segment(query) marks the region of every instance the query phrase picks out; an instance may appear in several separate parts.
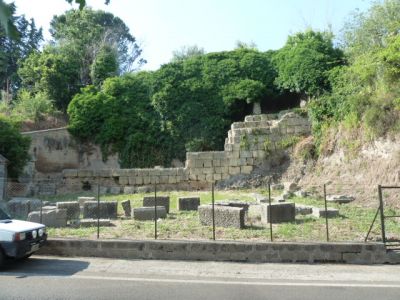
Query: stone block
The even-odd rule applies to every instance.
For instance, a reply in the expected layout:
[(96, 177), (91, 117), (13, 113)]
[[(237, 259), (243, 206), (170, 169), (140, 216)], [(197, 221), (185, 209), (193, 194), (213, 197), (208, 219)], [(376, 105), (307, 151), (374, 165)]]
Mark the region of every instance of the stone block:
[(147, 196), (143, 198), (143, 206), (146, 207), (154, 207), (157, 203), (157, 206), (164, 206), (166, 210), (166, 213), (169, 213), (170, 209), (170, 197), (168, 196), (157, 196), (156, 202), (154, 196)]
[(205, 178), (206, 182), (213, 182), (214, 181), (214, 177), (213, 174), (206, 174), (206, 180)]
[(78, 170), (78, 177), (85, 178), (94, 176), (93, 175), (93, 171), (91, 170)]
[(243, 208), (244, 211), (247, 212), (249, 208), (249, 203), (244, 202), (235, 200), (225, 200), (221, 201), (215, 202), (215, 205), (221, 206), (234, 207)]
[(253, 171), (253, 167), (251, 166), (241, 166), (240, 169), (240, 173), (243, 174), (249, 174)]
[(105, 218), (116, 219), (117, 217), (117, 208), (118, 202), (116, 201), (102, 201), (98, 203), (97, 201), (88, 201), (84, 203), (83, 210), (83, 218), (97, 218), (98, 216), (98, 204), (99, 206), (99, 217), (101, 218)]
[(122, 185), (128, 185), (129, 183), (129, 177), (119, 177), (119, 184)]
[(131, 186), (125, 186), (123, 189), (123, 193), (126, 194), (134, 194), (136, 192), (135, 187)]
[(127, 217), (131, 216), (131, 205), (130, 200), (125, 200), (121, 202), (121, 205), (124, 211), (125, 216)]
[(112, 177), (112, 170), (106, 169), (102, 169), (100, 170), (95, 170), (94, 172), (95, 176), (100, 177), (107, 178)]
[(334, 218), (338, 216), (339, 216), (339, 210), (335, 208), (330, 208), (329, 206), (325, 212), (325, 208), (317, 208), (313, 207), (313, 213), (312, 211), (313, 216), (317, 217), (318, 218), (325, 218), (326, 215), (328, 219), (329, 218)]
[(207, 168), (211, 168), (212, 166), (212, 160), (205, 160), (204, 163), (204, 167)]
[(198, 175), (197, 178), (198, 181), (205, 182), (206, 180), (206, 175)]
[(293, 203), (271, 203), (271, 207), (269, 204), (263, 204), (262, 207), (262, 213), (261, 218), (262, 216), (262, 222), (267, 223), (271, 223), (269, 222), (276, 223), (291, 222), (295, 221), (295, 204)]
[(214, 175), (214, 180), (221, 180), (222, 179), (222, 175), (220, 174), (214, 174), (213, 177)]
[(96, 198), (94, 197), (78, 197), (78, 201), (79, 205), (83, 207), (84, 203), (87, 201), (96, 201)]
[(235, 175), (240, 174), (240, 167), (229, 167), (229, 174), (231, 175)]
[(214, 159), (212, 162), (212, 166), (215, 167), (220, 167), (221, 165), (221, 160), (219, 159)]
[(197, 210), (199, 205), (200, 205), (200, 197), (179, 197), (178, 200), (178, 210), (181, 211), (190, 211), (194, 210), (195, 211)]
[(349, 203), (355, 200), (355, 197), (347, 195), (328, 195), (326, 199), (329, 202), (343, 204)]
[(121, 188), (119, 187), (110, 187), (109, 192), (110, 194), (117, 195), (121, 193)]
[(63, 177), (66, 177), (71, 178), (78, 177), (78, 170), (76, 169), (65, 169), (62, 171)]
[(128, 177), (128, 183), (129, 185), (134, 186), (136, 183), (136, 177), (135, 176), (132, 176)]
[(30, 212), (39, 210), (42, 204), (41, 200), (37, 199), (31, 198), (14, 197), (9, 201), (7, 203), (7, 209), (9, 213), (12, 218), (25, 220)]
[(51, 209), (47, 210), (42, 210), (42, 218), (40, 218), (41, 211), (34, 211), (28, 214), (27, 221), (39, 223), (43, 224), (49, 227), (66, 227), (67, 225), (67, 210), (65, 209)]
[(110, 219), (81, 219), (78, 224), (79, 224), (80, 227), (97, 227), (98, 225), (103, 227), (107, 226), (111, 226), (111, 222)]
[[(244, 221), (245, 212), (243, 208), (225, 206), (221, 206), (215, 205), (214, 207), (215, 225), (218, 227), (230, 227), (242, 229), (245, 226)], [(200, 224), (208, 226), (212, 226), (212, 205), (202, 205), (198, 207), (199, 216)]]
[(302, 205), (298, 205), (298, 203), (295, 207), (296, 215), (308, 215), (313, 213), (313, 208), (312, 206)]
[(148, 193), (154, 191), (154, 187), (152, 186), (142, 186), (137, 188), (137, 193)]
[(240, 151), (240, 158), (249, 158), (253, 157), (252, 152), (250, 151)]
[(80, 205), (78, 201), (70, 201), (68, 202), (57, 202), (56, 204), (56, 208), (59, 209), (65, 209), (67, 213), (67, 220), (72, 220), (79, 219), (80, 215)]
[(157, 206), (157, 210), (155, 213), (155, 209), (154, 205), (153, 207), (149, 206), (151, 207), (146, 207), (132, 208), (131, 215), (134, 220), (144, 221), (149, 220), (154, 220), (155, 218), (155, 214), (157, 211), (157, 218), (166, 218), (167, 214), (166, 208), (163, 206)]
[(142, 185), (143, 183), (143, 177), (139, 176), (135, 178), (135, 184), (138, 185)]

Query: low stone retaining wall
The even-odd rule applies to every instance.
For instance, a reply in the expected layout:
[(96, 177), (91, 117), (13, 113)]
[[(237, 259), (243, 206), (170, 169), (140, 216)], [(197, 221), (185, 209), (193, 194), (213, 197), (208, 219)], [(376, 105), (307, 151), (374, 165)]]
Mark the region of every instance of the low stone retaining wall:
[(220, 261), (263, 262), (271, 262), (280, 263), (284, 262), (299, 263), (339, 263), (362, 264), (379, 264), (390, 262), (390, 258), (386, 254), (385, 246), (380, 243), (275, 243), (260, 242), (256, 243), (218, 241), (185, 241), (163, 240), (85, 240), (63, 239), (49, 239), (46, 246), (40, 249), (38, 254), (49, 255), (114, 258), (125, 259), (148, 259), (181, 260)]

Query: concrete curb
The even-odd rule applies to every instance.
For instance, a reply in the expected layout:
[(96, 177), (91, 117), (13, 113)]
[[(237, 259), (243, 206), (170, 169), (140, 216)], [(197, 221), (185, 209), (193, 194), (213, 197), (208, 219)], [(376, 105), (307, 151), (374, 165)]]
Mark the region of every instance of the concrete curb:
[(48, 240), (47, 245), (39, 250), (38, 254), (49, 255), (114, 258), (123, 259), (151, 259), (174, 260), (221, 261), (256, 262), (256, 263), (267, 262), (281, 263), (285, 262), (296, 263), (338, 263), (361, 264), (372, 264), (393, 263), (387, 255), (385, 246), (381, 243), (288, 243), (278, 242), (274, 243), (221, 241), (187, 241), (165, 240), (94, 240), (53, 238)]

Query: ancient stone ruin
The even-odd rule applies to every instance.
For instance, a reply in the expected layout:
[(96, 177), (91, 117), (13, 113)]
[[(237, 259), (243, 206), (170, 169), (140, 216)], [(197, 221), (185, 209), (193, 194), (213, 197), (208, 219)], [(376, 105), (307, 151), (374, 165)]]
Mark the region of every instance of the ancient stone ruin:
[[(247, 116), (243, 122), (237, 122), (232, 124), (225, 142), (224, 151), (196, 152), (187, 152), (186, 157), (185, 167), (171, 168), (123, 169), (115, 167), (115, 157), (110, 164), (102, 163), (92, 155), (85, 156), (85, 164), (76, 163), (76, 155), (81, 155), (75, 150), (71, 150), (75, 142), (68, 136), (66, 131), (54, 130), (43, 132), (25, 133), (31, 136), (36, 149), (35, 158), (46, 157), (48, 169), (44, 168), (44, 164), (38, 161), (33, 161), (32, 174), (27, 174), (31, 179), (30, 185), (36, 193), (54, 193), (58, 194), (74, 192), (79, 192), (85, 189), (93, 189), (100, 183), (100, 194), (110, 193), (110, 194), (142, 192), (148, 192), (152, 190), (155, 183), (160, 190), (174, 189), (182, 190), (207, 187), (210, 182), (218, 182), (239, 174), (249, 174), (258, 166), (264, 163), (275, 152), (280, 150), (289, 141), (297, 136), (305, 136), (310, 134), (311, 128), (309, 120), (293, 112), (289, 112), (279, 116), (273, 115), (263, 115)], [(59, 146), (47, 149), (40, 144), (49, 139)], [(68, 156), (62, 155), (69, 149)], [(64, 161), (67, 157), (69, 161)]]

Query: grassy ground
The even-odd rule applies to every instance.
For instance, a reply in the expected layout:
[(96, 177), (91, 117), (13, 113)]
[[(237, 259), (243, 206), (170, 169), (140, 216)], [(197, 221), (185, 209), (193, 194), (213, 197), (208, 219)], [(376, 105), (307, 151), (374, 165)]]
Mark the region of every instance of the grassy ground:
[[(211, 192), (159, 192), (158, 195), (169, 195), (171, 200), (170, 211), (167, 218), (158, 220), (158, 239), (178, 239), (207, 240), (212, 238), (212, 227), (200, 225), (197, 212), (183, 212), (177, 211), (177, 198), (181, 196), (196, 195), (200, 196), (201, 204), (211, 203)], [(376, 212), (375, 208), (366, 208), (356, 201), (346, 205), (329, 204), (329, 207), (339, 208), (339, 217), (328, 219), (330, 241), (363, 241), (367, 233)], [(289, 223), (273, 224), (273, 240), (278, 241), (326, 241), (326, 226), (325, 219), (318, 219), (311, 216), (296, 216), (296, 221)], [(112, 221), (113, 227), (100, 227), (100, 238), (149, 239), (154, 238), (154, 221), (137, 221), (123, 217), (122, 208), (119, 203), (118, 212), (121, 218)], [(241, 230), (232, 228), (216, 228), (216, 238), (220, 240), (250, 240), (267, 241), (271, 240), (269, 224), (262, 224), (258, 214), (250, 213), (246, 218), (246, 228)], [(96, 238), (97, 227), (90, 228), (49, 228), (50, 237), (67, 237)], [(216, 191), (215, 200), (234, 199), (254, 203), (256, 203), (250, 193), (255, 192), (266, 194), (265, 190), (252, 191), (246, 190), (239, 191)], [(131, 200), (132, 206), (137, 207), (142, 206), (142, 197), (154, 195), (153, 194), (114, 195), (101, 196), (102, 201), (116, 200), (120, 202), (127, 199)], [(316, 199), (295, 197), (287, 201), (323, 208), (325, 202)], [(391, 219), (386, 222), (388, 237), (400, 237), (400, 227), (397, 220)], [(370, 235), (372, 241), (380, 238), (380, 225), (379, 216)], [(78, 195), (64, 195), (66, 196), (48, 197), (44, 200), (57, 201), (76, 200)], [(388, 214), (400, 214), (393, 210), (384, 212)]]

